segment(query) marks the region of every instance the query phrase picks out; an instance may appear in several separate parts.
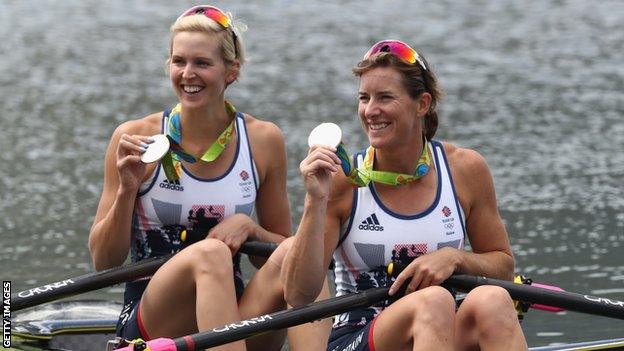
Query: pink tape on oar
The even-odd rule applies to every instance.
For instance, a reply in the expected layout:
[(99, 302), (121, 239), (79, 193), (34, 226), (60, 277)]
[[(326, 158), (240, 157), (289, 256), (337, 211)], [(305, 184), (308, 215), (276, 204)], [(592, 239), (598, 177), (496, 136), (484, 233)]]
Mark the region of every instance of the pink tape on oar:
[[(176, 351), (177, 349), (175, 343), (173, 339), (163, 338), (159, 338), (153, 340), (147, 341), (147, 347), (152, 351)], [(130, 345), (123, 348), (114, 351), (134, 351), (134, 345)]]
[[(539, 304), (533, 304), (532, 303), (531, 308), (545, 311), (550, 312), (559, 312), (564, 311), (564, 309), (557, 307), (550, 306)], [(548, 285), (537, 283), (531, 283), (531, 286), (544, 289), (556, 291), (565, 292), (565, 290), (564, 290), (559, 287)]]

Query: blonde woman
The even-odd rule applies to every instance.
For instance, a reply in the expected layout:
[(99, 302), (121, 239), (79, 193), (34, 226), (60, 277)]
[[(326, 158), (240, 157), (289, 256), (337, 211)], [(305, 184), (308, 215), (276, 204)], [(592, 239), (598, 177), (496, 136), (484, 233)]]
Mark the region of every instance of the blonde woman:
[[(278, 251), (254, 276), (247, 287), (243, 286), (237, 250), (247, 240), (280, 243), (291, 234), (290, 210), (286, 190), (286, 155), (283, 135), (277, 126), (236, 110), (233, 103), (225, 99), (226, 89), (238, 79), (245, 58), (243, 43), (230, 15), (213, 6), (195, 6), (182, 14), (171, 27), (170, 51), (167, 66), (173, 89), (179, 101), (163, 111), (121, 124), (113, 133), (106, 155), (103, 191), (89, 238), (89, 245), (94, 265), (99, 270), (121, 265), (130, 251), (132, 262), (177, 252), (182, 249), (181, 235), (207, 236), (207, 238), (185, 248), (166, 263), (151, 278), (127, 283), (125, 293), (125, 303), (118, 325), (118, 335), (128, 339), (140, 338), (147, 340), (163, 336), (176, 337), (193, 333), (286, 307), (279, 275), (283, 249)], [(158, 162), (146, 164), (140, 158), (156, 134), (166, 134), (172, 145), (170, 151)], [(283, 332), (253, 339), (247, 344), (250, 350), (278, 350), (283, 342)], [(245, 350), (245, 343), (241, 341), (213, 349), (218, 350)], [(250, 219), (255, 209), (258, 223)]]

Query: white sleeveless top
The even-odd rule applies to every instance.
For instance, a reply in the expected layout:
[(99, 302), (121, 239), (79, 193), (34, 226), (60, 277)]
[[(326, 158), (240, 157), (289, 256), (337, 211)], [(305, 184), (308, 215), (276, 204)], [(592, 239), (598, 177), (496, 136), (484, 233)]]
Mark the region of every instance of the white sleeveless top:
[[(193, 175), (183, 165), (180, 180), (169, 182), (166, 178), (160, 162), (151, 177), (141, 185), (135, 204), (131, 229), (131, 261), (136, 262), (147, 258), (158, 257), (177, 252), (181, 249), (180, 233), (185, 229), (189, 236), (204, 235), (222, 219), (237, 213), (242, 213), (251, 217), (254, 211), (258, 187), (257, 171), (252, 155), (243, 113), (237, 113), (235, 127), (237, 132), (235, 156), (230, 166), (221, 176), (211, 179), (204, 179)], [(140, 297), (147, 284), (146, 279), (126, 284), (126, 301)], [(234, 256), (234, 267), (235, 275), (240, 278), (240, 254)], [(166, 133), (169, 111), (164, 111), (162, 132)]]
[[(407, 216), (395, 213), (384, 205), (376, 192), (373, 181), (368, 186), (354, 189), (353, 201), (350, 218), (342, 229), (339, 244), (333, 255), (335, 266), (334, 270), (337, 296), (381, 286), (389, 286), (391, 282), (385, 271), (387, 264), (393, 261), (407, 263), (419, 256), (447, 246), (463, 250), (465, 237), (465, 225), (464, 214), (457, 198), (442, 144), (432, 140), (430, 150), (433, 156), (437, 178), (437, 192), (432, 205), (421, 213)], [(373, 319), (386, 305), (382, 305), (354, 311), (337, 316), (334, 322), (334, 328), (349, 325), (353, 326), (364, 325)], [(364, 152), (354, 155), (354, 167), (362, 163)]]
[[(141, 185), (135, 207), (132, 225), (132, 262), (151, 257), (160, 256), (176, 251), (179, 243), (179, 233), (174, 229), (183, 226), (187, 231), (209, 229), (224, 218), (237, 213), (252, 215), (258, 186), (256, 168), (252, 157), (243, 114), (236, 113), (237, 146), (233, 162), (223, 175), (212, 179), (205, 179), (194, 176), (183, 165), (180, 180), (169, 182), (166, 178), (160, 162), (152, 176)], [(163, 133), (167, 133), (168, 112), (163, 118)]]

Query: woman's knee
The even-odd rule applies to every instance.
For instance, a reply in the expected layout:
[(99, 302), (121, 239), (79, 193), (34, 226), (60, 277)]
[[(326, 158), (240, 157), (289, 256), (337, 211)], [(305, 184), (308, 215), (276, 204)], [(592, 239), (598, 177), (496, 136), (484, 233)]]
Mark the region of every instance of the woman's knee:
[[(425, 340), (438, 342), (451, 340), (454, 332), (455, 314), (455, 303), (451, 294), (444, 288), (437, 286), (433, 286), (414, 292), (403, 297), (391, 305), (378, 316), (374, 331), (375, 343), (379, 342), (386, 346), (392, 345), (394, 346), (405, 343), (410, 344)], [(386, 339), (385, 335), (389, 330), (396, 334), (391, 339)]]
[(289, 237), (280, 243), (267, 260), (281, 269), (284, 259), (294, 240), (294, 237)]
[(487, 286), (480, 286), (472, 290), (466, 297), (461, 306), (476, 308), (480, 311), (484, 311), (487, 313), (497, 311), (510, 311), (514, 309), (513, 301), (507, 291), (501, 287), (485, 285)]
[(481, 286), (474, 289), (470, 292), (462, 303), (461, 308), (467, 311), (474, 319), (478, 325), (485, 329), (489, 327), (496, 329), (506, 328), (515, 328), (518, 323), (517, 315), (513, 301), (507, 291), (501, 287), (493, 286)]
[(231, 251), (227, 245), (221, 241), (216, 239), (207, 238), (192, 245), (183, 251), (188, 263), (192, 268), (193, 274), (211, 274), (231, 278), (233, 271), (232, 256)]
[(446, 289), (440, 286), (433, 286), (420, 290), (415, 295), (420, 304), (427, 306), (429, 308), (437, 310), (450, 310), (454, 311), (455, 305), (455, 301), (451, 293)]
[(432, 286), (408, 295), (404, 298), (413, 311), (413, 317), (417, 324), (437, 324), (441, 327), (447, 327), (453, 323), (455, 311), (455, 300), (449, 291), (439, 286)]

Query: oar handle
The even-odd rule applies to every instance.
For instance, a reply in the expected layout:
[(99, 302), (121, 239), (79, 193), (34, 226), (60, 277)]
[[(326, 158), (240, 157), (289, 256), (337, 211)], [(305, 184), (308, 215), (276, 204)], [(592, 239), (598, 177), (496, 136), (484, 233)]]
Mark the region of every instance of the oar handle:
[[(550, 312), (559, 312), (564, 311), (564, 309), (557, 307), (540, 304), (533, 304), (530, 306), (531, 308)], [(538, 288), (544, 289), (564, 292), (565, 290), (561, 289), (560, 287), (544, 284), (532, 282), (530, 285), (531, 286)]]
[[(16, 311), (58, 299), (83, 293), (153, 275), (163, 264), (173, 256), (173, 254), (161, 257), (149, 259), (126, 265), (84, 275), (51, 283), (19, 292), (11, 295), (12, 305), (12, 310)], [(251, 255), (266, 257), (270, 256), (277, 246), (275, 243), (268, 243), (253, 241), (248, 241), (242, 244), (239, 252)]]
[[(239, 252), (249, 255), (265, 257), (269, 257), (276, 248), (277, 248), (278, 244), (274, 243), (255, 241), (247, 241), (242, 244), (239, 250)], [(199, 234), (194, 231), (183, 230), (180, 235), (180, 239), (182, 243), (182, 248), (187, 247), (206, 238), (206, 233)]]
[(269, 257), (273, 252), (277, 248), (278, 244), (270, 242), (248, 241), (243, 243), (239, 250), (239, 252), (249, 255), (256, 256), (265, 257)]

